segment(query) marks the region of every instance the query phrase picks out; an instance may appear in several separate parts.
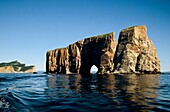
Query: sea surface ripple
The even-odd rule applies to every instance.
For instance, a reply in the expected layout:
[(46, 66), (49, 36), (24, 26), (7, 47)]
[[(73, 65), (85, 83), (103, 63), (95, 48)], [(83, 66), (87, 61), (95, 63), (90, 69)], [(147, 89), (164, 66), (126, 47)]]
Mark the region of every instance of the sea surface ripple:
[(123, 112), (154, 111), (170, 111), (170, 74), (142, 74), (144, 75), (135, 74), (113, 75), (115, 74), (108, 75), (104, 75), (90, 74), (86, 75), (74, 74), (69, 75), (63, 74), (54, 75), (40, 74), (9, 74), (0, 73), (0, 112), (56, 112), (60, 111), (65, 112), (100, 112), (104, 111), (111, 112), (117, 112), (115, 111)]

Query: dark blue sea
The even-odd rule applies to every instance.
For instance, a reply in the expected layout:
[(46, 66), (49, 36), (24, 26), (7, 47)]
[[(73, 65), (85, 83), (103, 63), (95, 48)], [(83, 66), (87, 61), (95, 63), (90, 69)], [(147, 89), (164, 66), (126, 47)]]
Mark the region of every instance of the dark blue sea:
[(170, 74), (146, 74), (136, 75), (138, 74), (111, 75), (96, 75), (98, 74), (83, 75), (73, 74), (69, 75), (61, 74), (57, 75), (37, 74), (4, 74), (0, 73), (0, 112), (82, 112), (140, 112), (138, 111), (151, 112), (158, 111), (162, 112), (166, 111), (170, 111)]

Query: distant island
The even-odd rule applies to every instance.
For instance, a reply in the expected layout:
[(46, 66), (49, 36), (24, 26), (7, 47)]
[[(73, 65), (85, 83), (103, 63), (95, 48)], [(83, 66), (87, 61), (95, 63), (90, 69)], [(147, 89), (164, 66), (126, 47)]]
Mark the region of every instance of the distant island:
[(26, 66), (26, 64), (20, 63), (20, 62), (16, 60), (16, 61), (7, 62), (1, 63), (0, 64), (0, 73), (36, 73), (36, 71), (35, 66)]

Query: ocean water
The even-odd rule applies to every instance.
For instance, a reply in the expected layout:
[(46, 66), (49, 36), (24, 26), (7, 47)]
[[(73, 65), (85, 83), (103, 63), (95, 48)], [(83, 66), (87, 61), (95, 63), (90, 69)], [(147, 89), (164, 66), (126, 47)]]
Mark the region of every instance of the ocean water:
[(4, 74), (0, 73), (0, 112), (82, 112), (100, 112), (104, 111), (109, 112), (125, 112), (146, 111), (150, 112), (159, 111), (170, 111), (170, 74), (149, 74), (139, 75), (134, 74), (114, 75), (96, 75), (98, 74), (82, 75), (75, 74), (69, 75), (61, 74), (57, 75), (35, 74)]

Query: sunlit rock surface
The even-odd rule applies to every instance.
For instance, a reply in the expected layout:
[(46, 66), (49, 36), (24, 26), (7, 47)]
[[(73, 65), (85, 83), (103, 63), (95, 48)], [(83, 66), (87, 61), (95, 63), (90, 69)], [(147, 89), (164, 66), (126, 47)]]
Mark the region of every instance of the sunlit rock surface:
[(26, 65), (21, 63), (16, 60), (17, 61), (8, 62), (4, 63), (0, 63), (0, 72), (3, 73), (35, 73), (36, 71), (36, 70), (35, 66), (26, 66)]
[(158, 58), (157, 52), (155, 47), (151, 40), (148, 37), (146, 33), (146, 26), (132, 26), (134, 27), (129, 27), (121, 31), (119, 36), (118, 45), (117, 45), (114, 33), (105, 34), (83, 39), (72, 44), (65, 48), (63, 48), (52, 50), (47, 52), (46, 57), (46, 72), (49, 73), (67, 73), (65, 74), (73, 73), (77, 73), (86, 74), (90, 73), (90, 69), (94, 64), (98, 69), (97, 73), (99, 74), (110, 73), (159, 73), (160, 71), (160, 62)]
[(82, 73), (80, 74), (86, 73), (90, 73), (90, 69), (94, 64), (98, 69), (98, 73), (102, 74), (108, 72), (109, 74), (112, 70), (113, 72), (114, 65), (113, 60), (116, 48), (117, 43), (116, 42), (115, 35), (112, 31), (112, 33), (105, 34), (83, 39), (83, 40), (78, 41), (73, 44), (72, 44), (65, 48), (58, 49), (52, 50), (47, 52), (46, 61), (46, 72), (49, 73)]
[(158, 58), (157, 52), (155, 47), (151, 40), (149, 39), (146, 33), (147, 29), (146, 30), (146, 26), (132, 26), (134, 27), (130, 27), (121, 31), (119, 37), (117, 48), (114, 59), (115, 67), (114, 73), (156, 73), (160, 72), (160, 62)]

